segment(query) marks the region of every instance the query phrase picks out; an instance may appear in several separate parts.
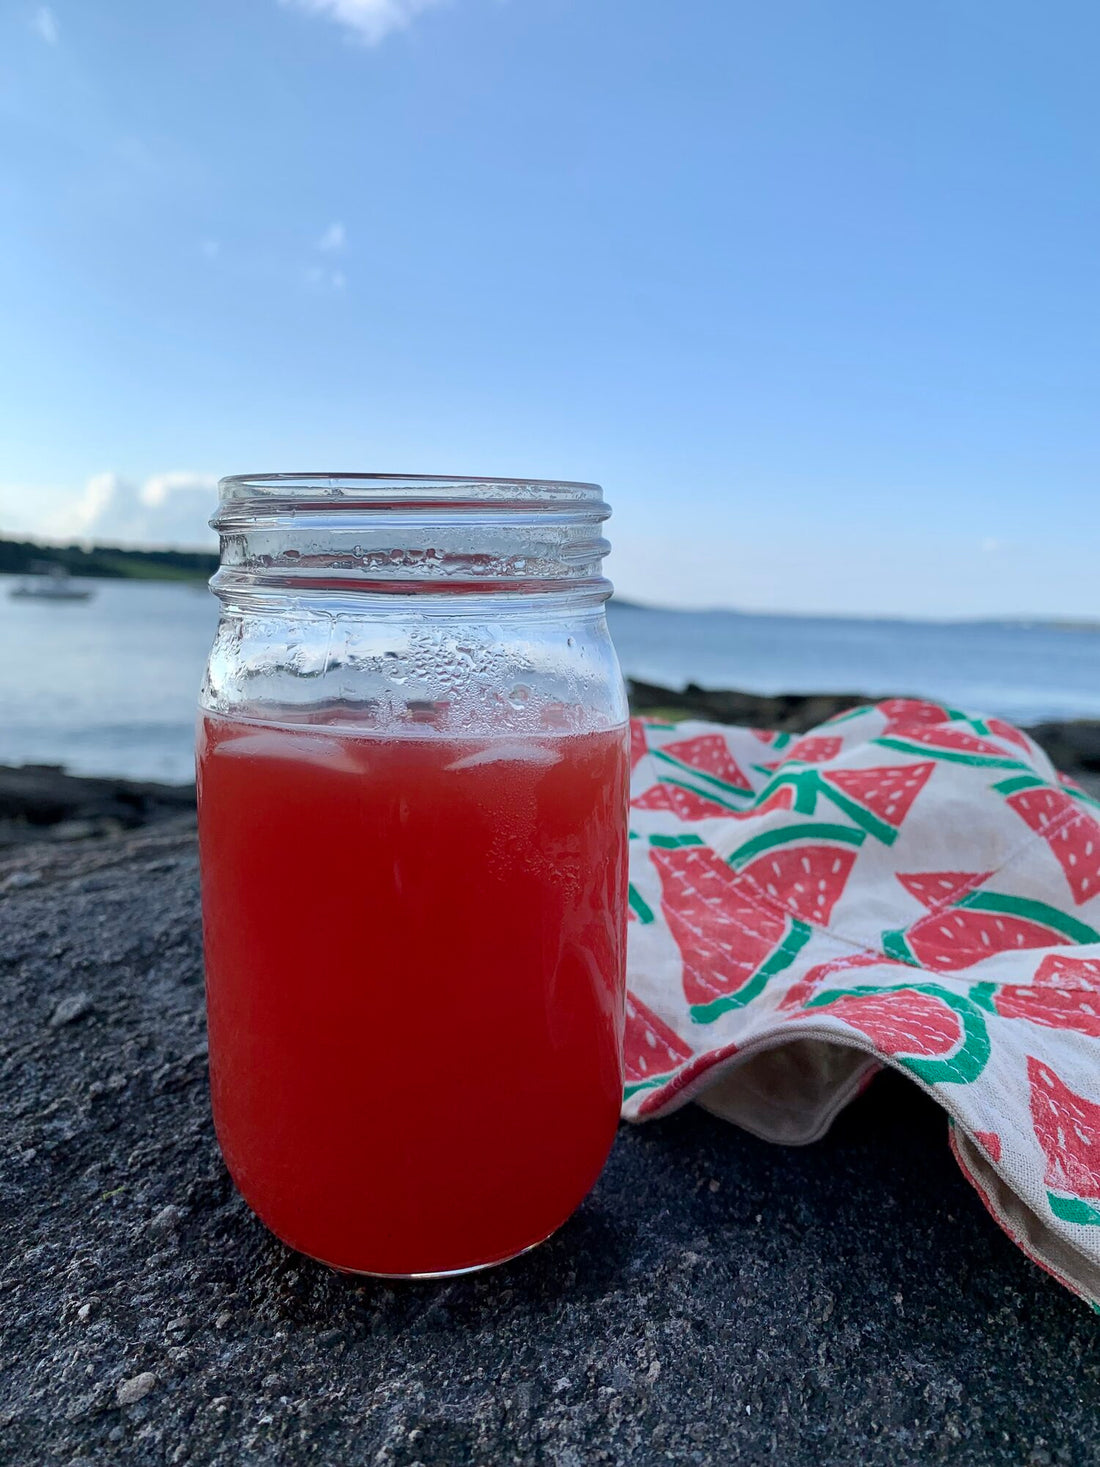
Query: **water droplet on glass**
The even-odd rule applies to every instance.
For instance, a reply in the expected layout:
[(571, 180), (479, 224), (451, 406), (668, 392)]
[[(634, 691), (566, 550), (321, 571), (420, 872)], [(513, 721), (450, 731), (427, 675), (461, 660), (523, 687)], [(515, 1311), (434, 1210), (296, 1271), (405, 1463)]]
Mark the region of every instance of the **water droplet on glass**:
[(517, 684), (512, 687), (507, 696), (509, 704), (514, 708), (519, 709), (524, 708), (530, 695), (530, 688), (524, 684)]
[(572, 635), (567, 638), (567, 646), (571, 648), (575, 646), (575, 639)]
[(399, 654), (391, 651), (384, 654), (383, 661), (385, 672), (390, 681), (396, 684), (403, 684), (407, 677), (405, 666)]

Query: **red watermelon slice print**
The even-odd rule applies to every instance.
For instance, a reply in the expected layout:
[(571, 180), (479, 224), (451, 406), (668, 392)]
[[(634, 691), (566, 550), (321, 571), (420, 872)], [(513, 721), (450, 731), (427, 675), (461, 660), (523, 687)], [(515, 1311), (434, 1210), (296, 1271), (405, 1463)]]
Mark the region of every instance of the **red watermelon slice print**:
[(670, 811), (683, 821), (692, 821), (707, 818), (721, 817), (730, 818), (736, 813), (722, 805), (677, 782), (663, 780), (631, 801), (631, 808), (651, 811), (658, 810)]
[(835, 758), (843, 746), (843, 738), (836, 736), (818, 736), (801, 737), (785, 754), (785, 760), (800, 760), (807, 763), (823, 763)]
[(661, 879), (662, 909), (671, 934), (681, 953), (683, 990), (695, 1022), (710, 1022), (731, 1008), (743, 1006), (763, 990), (769, 978), (786, 967), (809, 938), (810, 929), (762, 906), (752, 885), (736, 874), (719, 856), (696, 837), (655, 837), (651, 837), (651, 856)]
[(793, 810), (803, 814), (814, 815), (820, 798), (824, 797), (837, 807), (864, 833), (888, 845), (893, 843), (906, 814), (935, 767), (933, 762), (859, 770), (821, 769), (793, 759), (781, 763), (775, 776), (762, 793), (766, 798), (778, 788), (787, 787), (793, 789)]
[(980, 766), (1008, 768), (1018, 768), (1021, 761), (990, 740), (947, 726), (906, 726), (896, 730), (889, 729), (875, 742), (907, 752), (919, 752), (925, 749), (931, 757)]
[(1044, 1062), (1029, 1055), (1027, 1062), (1032, 1123), (1036, 1137), (1047, 1159), (1045, 1181), (1051, 1211), (1062, 1220), (1081, 1225), (1100, 1225), (1100, 1106), (1075, 1092)]
[(973, 1134), (975, 1140), (986, 1152), (995, 1163), (1000, 1161), (1002, 1149), (1001, 1138), (996, 1132), (976, 1131)]
[(1007, 803), (1024, 822), (1044, 840), (1060, 864), (1070, 887), (1075, 904), (1079, 905), (1100, 893), (1100, 825), (1084, 807), (1067, 792), (1049, 785), (1033, 785), (1007, 794)]
[(996, 1012), (1006, 1018), (1021, 1018), (1048, 1028), (1076, 1031), (1100, 1039), (1100, 959), (1087, 959), (1051, 953), (1044, 958), (1036, 971), (1031, 985), (1006, 985), (998, 989), (993, 1000)]
[(1100, 958), (1084, 958), (1052, 952), (1043, 959), (1034, 976), (1034, 984), (1042, 986), (1059, 987), (1074, 986), (1100, 993)]
[(791, 742), (792, 735), (786, 732), (768, 729), (754, 728), (747, 730), (763, 744), (768, 745), (781, 749)]
[(894, 828), (900, 828), (913, 804), (935, 769), (935, 762), (930, 760), (914, 764), (853, 770), (836, 769), (823, 772), (823, 779), (848, 797), (855, 800)]
[(630, 769), (633, 770), (648, 751), (644, 724), (640, 719), (634, 718), (630, 720)]
[(969, 997), (932, 983), (902, 984), (887, 986), (869, 985), (819, 992), (808, 1001), (803, 1012), (809, 1014), (819, 1010), (841, 1019), (868, 1037), (880, 1055), (893, 1059), (926, 1083), (972, 1083), (985, 1067), (991, 1049), (984, 1013)]
[(793, 804), (794, 796), (793, 788), (787, 784), (774, 790), (757, 804), (748, 810), (737, 814), (735, 818), (746, 820), (777, 810), (790, 810)]
[(994, 717), (986, 720), (986, 726), (991, 733), (1020, 747), (1029, 758), (1034, 754), (1034, 747), (1023, 732), (1004, 720)]
[(638, 1090), (656, 1085), (674, 1073), (693, 1053), (692, 1048), (632, 993), (628, 991), (626, 1001), (626, 1018), (624, 1040), (625, 1096), (629, 1097)]
[(956, 971), (964, 969), (996, 953), (1052, 946), (1064, 942), (1065, 938), (1058, 930), (1038, 922), (1005, 914), (956, 907), (930, 914), (908, 929), (905, 939), (918, 964), (936, 971)]
[(802, 922), (819, 925), (827, 924), (837, 901), (841, 896), (856, 859), (856, 852), (846, 847), (807, 844), (768, 850), (742, 868), (742, 875), (755, 883), (773, 900)]
[(1100, 935), (1080, 920), (1044, 902), (978, 889), (988, 874), (957, 872), (898, 873), (899, 881), (931, 910), (907, 929), (883, 933), (883, 951), (890, 957), (938, 971), (958, 971), (1000, 952), (1100, 941)]
[(819, 964), (811, 969), (787, 990), (779, 1004), (780, 1009), (796, 1008), (804, 1004), (826, 979), (839, 973), (886, 965), (904, 970), (905, 966), (876, 952), (859, 952)]
[(925, 700), (897, 698), (882, 701), (877, 705), (888, 721), (885, 733), (893, 733), (915, 727), (940, 725), (951, 721), (951, 712), (942, 706)]
[(730, 752), (724, 738), (718, 734), (709, 734), (676, 741), (663, 745), (660, 753), (690, 768), (712, 776), (722, 784), (740, 791), (751, 791), (751, 782)]
[(901, 1053), (925, 1057), (940, 1057), (950, 1054), (962, 1041), (963, 1029), (959, 1014), (929, 993), (910, 988), (901, 988), (885, 992), (845, 993), (828, 1004), (827, 1013), (843, 1020), (870, 1038), (880, 1052), (891, 1057)]
[(969, 892), (978, 888), (992, 876), (992, 872), (931, 871), (918, 873), (898, 873), (897, 879), (917, 900), (930, 909), (937, 910), (956, 901)]

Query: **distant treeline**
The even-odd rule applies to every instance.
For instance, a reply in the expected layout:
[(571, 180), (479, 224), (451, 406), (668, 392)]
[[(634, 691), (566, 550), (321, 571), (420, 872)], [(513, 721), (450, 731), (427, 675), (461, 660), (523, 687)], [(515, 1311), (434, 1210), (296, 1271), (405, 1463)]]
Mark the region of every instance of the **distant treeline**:
[(198, 581), (210, 577), (218, 567), (218, 556), (211, 552), (174, 550), (137, 550), (107, 546), (54, 546), (0, 538), (0, 573), (25, 574), (42, 570), (51, 565), (59, 565), (74, 576)]

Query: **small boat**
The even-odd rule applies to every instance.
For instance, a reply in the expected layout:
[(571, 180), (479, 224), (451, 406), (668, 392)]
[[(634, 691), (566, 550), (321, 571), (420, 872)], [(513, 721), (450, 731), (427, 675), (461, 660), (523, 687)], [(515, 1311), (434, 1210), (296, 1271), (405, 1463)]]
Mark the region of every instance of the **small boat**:
[(95, 594), (92, 588), (80, 588), (74, 585), (70, 573), (61, 565), (39, 562), (32, 568), (33, 574), (23, 577), (9, 593), (12, 598), (32, 599), (44, 601), (87, 601)]

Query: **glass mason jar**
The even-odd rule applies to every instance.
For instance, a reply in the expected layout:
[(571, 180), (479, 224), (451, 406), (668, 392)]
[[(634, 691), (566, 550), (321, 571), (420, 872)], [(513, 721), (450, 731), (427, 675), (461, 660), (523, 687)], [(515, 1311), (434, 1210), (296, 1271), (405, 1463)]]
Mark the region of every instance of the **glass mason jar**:
[(596, 1180), (611, 1147), (621, 1103), (626, 901), (627, 713), (622, 679), (606, 625), (601, 526), (609, 512), (597, 485), (511, 480), (305, 474), (231, 477), (220, 483), (221, 566), (211, 583), (223, 607), (201, 694), (197, 757), (211, 1079), (216, 1132), (235, 1183), (260, 1218), (290, 1246), (341, 1269), (395, 1276), (446, 1275), (500, 1262), (540, 1242), (569, 1216)]

